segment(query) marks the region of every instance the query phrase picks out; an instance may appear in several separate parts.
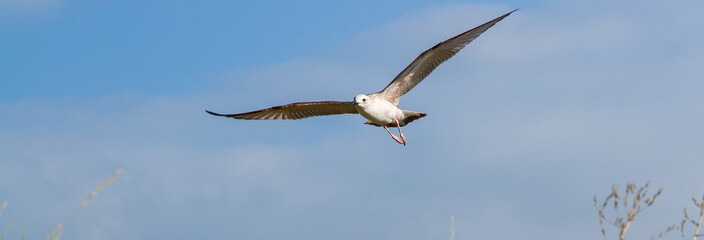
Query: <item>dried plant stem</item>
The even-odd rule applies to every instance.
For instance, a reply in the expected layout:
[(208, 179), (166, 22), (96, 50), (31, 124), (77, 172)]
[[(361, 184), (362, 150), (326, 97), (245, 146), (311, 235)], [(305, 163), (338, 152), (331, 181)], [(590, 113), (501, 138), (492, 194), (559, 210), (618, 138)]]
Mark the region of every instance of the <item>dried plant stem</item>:
[(696, 229), (694, 235), (693, 240), (697, 240), (698, 234), (699, 236), (699, 231), (701, 226), (702, 220), (703, 215), (704, 217), (704, 199), (699, 205), (700, 210), (700, 214), (699, 218), (697, 222)]
[(0, 207), (0, 215), (2, 215), (3, 210), (4, 210), (8, 203), (7, 201), (4, 201), (2, 205)]
[(450, 240), (454, 240), (454, 217), (455, 216), (451, 215), (450, 232)]
[(625, 234), (629, 228), (637, 213), (636, 209), (632, 209), (628, 214), (627, 222), (626, 223), (621, 229), (620, 236), (619, 234), (619, 239), (622, 240), (624, 239)]
[[(11, 228), (14, 222), (15, 221), (11, 221), (10, 223), (4, 231), (3, 230), (1, 237), (0, 235), (0, 240), (3, 240), (5, 237), (7, 233)], [(7, 205), (9, 203), (6, 201), (4, 201), (2, 205), (0, 207), (0, 216)]]
[[(619, 230), (618, 239), (623, 240), (632, 223), (637, 215), (653, 204), (661, 193), (663, 189), (659, 189), (655, 194), (648, 194), (648, 189), (650, 182), (639, 188), (635, 183), (628, 183), (624, 192), (620, 192), (616, 185), (612, 186), (611, 194), (604, 199), (602, 203), (600, 203), (595, 195), (594, 200), (594, 205), (599, 218), (599, 224), (603, 236), (605, 240), (609, 240), (608, 239), (604, 225), (606, 223), (615, 227)], [(605, 212), (609, 204), (613, 204), (613, 218), (610, 219)]]
[(632, 221), (631, 219), (630, 221), (630, 217), (629, 219), (622, 229), (621, 229), (619, 237), (620, 240), (623, 240), (624, 238), (624, 236), (630, 226), (630, 225)]
[(2, 233), (1, 237), (0, 235), (0, 240), (3, 240), (13, 225), (14, 221), (11, 221), (10, 223)]
[(59, 224), (45, 239), (50, 239), (55, 240), (59, 240), (69, 222), (73, 219), (82, 208), (86, 206), (89, 201), (94, 197), (104, 188), (111, 182), (115, 179), (123, 172), (120, 168), (116, 172), (93, 191), (89, 195), (79, 206), (67, 220), (63, 224)]
[(57, 233), (56, 232), (63, 226), (60, 224), (59, 224), (47, 235), (46, 236), (44, 239), (44, 240), (48, 240), (53, 236)]

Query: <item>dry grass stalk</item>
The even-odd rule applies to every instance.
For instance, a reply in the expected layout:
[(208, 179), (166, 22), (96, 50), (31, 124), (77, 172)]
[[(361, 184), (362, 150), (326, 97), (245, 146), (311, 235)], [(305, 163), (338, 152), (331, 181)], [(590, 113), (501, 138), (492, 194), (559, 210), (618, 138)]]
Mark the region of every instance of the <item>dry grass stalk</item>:
[(62, 224), (58, 224), (44, 239), (44, 240), (48, 240), (52, 238), (51, 237), (55, 235), (57, 232), (62, 226)]
[[(86, 206), (89, 201), (94, 197), (104, 188), (111, 182), (117, 178), (122, 172), (120, 168), (109, 178), (105, 181), (97, 188), (92, 192), (89, 195), (79, 206), (67, 220), (63, 224), (59, 224), (48, 234), (46, 236), (43, 240), (48, 240), (50, 239), (55, 240), (59, 240), (60, 237), (65, 229), (67, 224), (71, 221), (82, 208)], [(0, 240), (3, 240), (7, 233), (13, 225), (14, 221), (11, 221), (10, 223), (0, 236)], [(5, 200), (1, 206), (0, 204), (0, 216), (8, 204)], [(23, 233), (22, 238), (24, 240), (26, 239), (27, 231), (26, 229)]]
[[(10, 223), (3, 232), (1, 236), (0, 235), (0, 240), (3, 240), (7, 233), (9, 231), (13, 224), (13, 221), (10, 222)], [(2, 213), (5, 208), (8, 204), (7, 200), (6, 202), (5, 200), (2, 205), (0, 207), (0, 215), (2, 215)]]
[(55, 240), (59, 240), (69, 222), (73, 219), (82, 208), (86, 206), (89, 201), (94, 197), (104, 188), (111, 182), (117, 178), (122, 172), (120, 168), (110, 177), (94, 190), (89, 195), (79, 206), (67, 220), (63, 224), (59, 224), (45, 239), (46, 240), (50, 239)]
[(0, 207), (0, 215), (2, 215), (3, 210), (4, 210), (8, 203), (9, 202), (5, 201), (4, 202)]
[(3, 240), (11, 228), (14, 222), (15, 221), (11, 221), (7, 227), (5, 229), (0, 237), (0, 240)]
[(454, 228), (454, 217), (452, 214), (451, 216), (450, 233), (450, 240), (454, 240), (454, 233), (455, 235)]
[[(612, 193), (606, 197), (602, 204), (599, 203), (596, 194), (594, 200), (595, 207), (599, 217), (599, 222), (602, 234), (605, 240), (609, 240), (608, 239), (604, 226), (604, 222), (614, 226), (619, 229), (619, 240), (623, 240), (625, 235), (636, 216), (654, 203), (657, 198), (661, 193), (663, 189), (659, 189), (655, 194), (648, 196), (648, 188), (650, 181), (642, 187), (638, 188), (636, 183), (628, 183), (626, 189), (625, 193), (621, 195), (616, 185), (612, 186)], [(613, 203), (615, 217), (614, 219), (610, 219), (606, 216), (605, 211), (609, 203)], [(622, 218), (621, 214), (625, 215)]]

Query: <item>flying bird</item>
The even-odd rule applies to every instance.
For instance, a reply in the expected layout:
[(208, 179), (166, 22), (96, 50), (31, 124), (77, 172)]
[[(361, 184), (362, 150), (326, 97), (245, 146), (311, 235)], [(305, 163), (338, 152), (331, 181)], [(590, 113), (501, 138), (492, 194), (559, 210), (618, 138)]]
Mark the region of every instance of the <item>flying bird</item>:
[[(491, 27), (518, 9), (516, 9), (479, 26), (446, 40), (423, 52), (399, 74), (380, 92), (368, 94), (360, 94), (354, 97), (354, 101), (334, 101), (298, 102), (245, 113), (233, 114), (220, 114), (205, 110), (209, 114), (237, 119), (256, 120), (295, 120), (318, 116), (349, 114), (359, 114), (368, 120), (365, 124), (382, 127), (389, 133), (394, 140), (400, 144), (406, 145), (407, 141), (400, 128), (412, 122), (427, 115), (423, 113), (397, 109), (400, 97), (406, 94), (424, 79), (438, 66), (449, 59)], [(389, 126), (398, 128), (400, 138), (389, 131)]]

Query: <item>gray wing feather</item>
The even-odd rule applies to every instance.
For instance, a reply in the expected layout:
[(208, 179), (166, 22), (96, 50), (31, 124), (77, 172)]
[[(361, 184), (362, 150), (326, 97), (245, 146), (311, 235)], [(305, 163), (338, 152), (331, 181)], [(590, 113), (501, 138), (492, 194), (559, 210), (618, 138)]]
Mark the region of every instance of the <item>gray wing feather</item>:
[(235, 114), (222, 114), (216, 113), (206, 110), (207, 113), (217, 116), (223, 116), (237, 119), (258, 120), (294, 120), (307, 118), (317, 116), (321, 116), (347, 114), (359, 114), (353, 102), (327, 101), (323, 101), (319, 102), (298, 102), (245, 113)]
[(519, 9), (516, 9), (477, 27), (460, 34), (438, 44), (422, 53), (409, 65), (384, 89), (380, 92), (387, 101), (397, 104), (400, 97), (407, 93), (426, 77), (438, 66), (449, 59), (475, 39), (491, 27), (512, 13)]

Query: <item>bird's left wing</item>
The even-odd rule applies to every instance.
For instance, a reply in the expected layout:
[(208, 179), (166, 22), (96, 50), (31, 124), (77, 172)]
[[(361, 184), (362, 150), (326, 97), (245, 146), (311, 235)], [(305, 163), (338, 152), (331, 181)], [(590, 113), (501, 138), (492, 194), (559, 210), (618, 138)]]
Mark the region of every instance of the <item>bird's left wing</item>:
[(307, 118), (317, 116), (348, 114), (359, 114), (353, 102), (327, 101), (322, 101), (320, 102), (298, 102), (245, 113), (235, 114), (222, 114), (216, 113), (206, 110), (207, 113), (218, 116), (230, 117), (235, 119), (258, 120), (294, 120)]
[(477, 27), (460, 34), (438, 44), (422, 53), (408, 66), (384, 89), (380, 93), (385, 99), (392, 103), (397, 104), (400, 97), (407, 93), (427, 76), (438, 66), (449, 59), (471, 42), (491, 27), (518, 9), (516, 9)]

